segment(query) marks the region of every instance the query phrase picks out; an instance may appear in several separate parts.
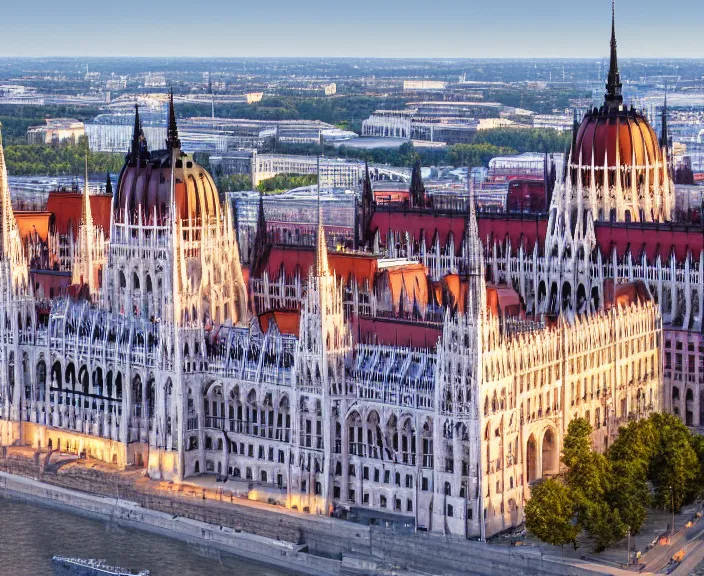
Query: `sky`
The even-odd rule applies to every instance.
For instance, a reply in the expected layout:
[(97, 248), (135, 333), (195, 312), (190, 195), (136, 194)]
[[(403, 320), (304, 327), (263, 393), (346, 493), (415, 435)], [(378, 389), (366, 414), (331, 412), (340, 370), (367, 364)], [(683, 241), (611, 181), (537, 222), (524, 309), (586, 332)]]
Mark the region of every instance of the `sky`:
[[(516, 57), (599, 58), (607, 55), (610, 30), (610, 0), (373, 0), (44, 0), (7, 0), (0, 9), (0, 56), (76, 56), (293, 57), (386, 57), (469, 58)], [(617, 30), (620, 57), (656, 58), (661, 57), (704, 58), (702, 0), (616, 0)]]

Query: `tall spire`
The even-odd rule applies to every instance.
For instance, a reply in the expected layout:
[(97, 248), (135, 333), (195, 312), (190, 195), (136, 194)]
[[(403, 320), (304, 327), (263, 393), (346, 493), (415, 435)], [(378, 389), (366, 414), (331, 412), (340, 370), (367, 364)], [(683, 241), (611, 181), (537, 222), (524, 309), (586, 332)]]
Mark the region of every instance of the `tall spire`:
[(470, 179), (471, 170), (468, 166), (468, 178), (467, 182), (468, 190), (468, 213), (466, 225), (466, 241), (468, 272), (469, 276), (474, 276), (478, 273), (481, 262), (483, 258), (481, 241), (479, 236), (479, 232), (476, 211), (476, 200), (474, 192), (474, 184)]
[(622, 86), (620, 74), (618, 68), (617, 45), (615, 29), (615, 0), (612, 0), (612, 28), (610, 48), (610, 64), (606, 86), (605, 103), (609, 109), (618, 109), (623, 105)]
[(254, 278), (259, 277), (262, 273), (265, 262), (265, 254), (267, 246), (267, 224), (265, 218), (263, 199), (263, 194), (260, 189), (259, 196), (259, 202), (257, 224), (254, 241), (252, 248), (250, 267), (251, 272), (250, 276)]
[(320, 195), (320, 158), (318, 158), (317, 163), (318, 180), (317, 185), (317, 198), (318, 220), (318, 224), (316, 240), (316, 257), (315, 268), (317, 277), (321, 277), (329, 275), (328, 256), (324, 229), (322, 215), (322, 211)]
[(425, 189), (422, 178), (421, 171), (421, 165), (420, 158), (417, 157), (412, 170), (410, 190), (411, 201), (414, 206), (422, 208), (425, 207)]
[(661, 127), (660, 148), (669, 148), (669, 141), (667, 113), (667, 88), (666, 86), (664, 100), (664, 104), (662, 110), (661, 123)]
[(107, 195), (113, 196), (113, 193), (112, 183), (111, 179), (109, 170), (106, 174), (105, 193)]
[(130, 154), (133, 162), (137, 161), (140, 156), (143, 136), (143, 132), (138, 108), (139, 108), (138, 104), (135, 104), (135, 114), (133, 132)]
[(173, 93), (173, 89), (170, 90), (167, 134), (166, 144), (168, 149), (181, 149), (181, 142), (179, 138), (174, 106)]
[(85, 158), (84, 189), (82, 207), (82, 223), (87, 226), (92, 226), (92, 215), (90, 203), (89, 183), (88, 160), (88, 154), (86, 151)]

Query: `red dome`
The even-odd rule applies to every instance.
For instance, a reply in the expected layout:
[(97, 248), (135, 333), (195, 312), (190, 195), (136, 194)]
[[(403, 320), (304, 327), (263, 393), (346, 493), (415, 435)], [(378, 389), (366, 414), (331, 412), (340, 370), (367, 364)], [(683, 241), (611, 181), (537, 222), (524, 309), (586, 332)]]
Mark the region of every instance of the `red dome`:
[(638, 167), (653, 166), (663, 159), (657, 136), (645, 117), (633, 110), (615, 110), (604, 107), (600, 110), (594, 110), (586, 114), (577, 132), (570, 158), (570, 163), (575, 166), (581, 163), (583, 167), (590, 167), (592, 163), (592, 153), (595, 167), (603, 167), (606, 163), (609, 167), (632, 165)]
[[(149, 160), (143, 159), (139, 162), (127, 162), (120, 175), (114, 204), (116, 221), (137, 222), (138, 207), (140, 206), (144, 222), (152, 222), (155, 208), (158, 221), (163, 221), (169, 214), (171, 199), (171, 170), (169, 154), (165, 151), (157, 151), (149, 154)], [(195, 220), (219, 218), (220, 211), (218, 191), (210, 174), (202, 167), (193, 161), (192, 156), (182, 154), (176, 162), (175, 175), (175, 201), (179, 217), (185, 220), (191, 219)]]

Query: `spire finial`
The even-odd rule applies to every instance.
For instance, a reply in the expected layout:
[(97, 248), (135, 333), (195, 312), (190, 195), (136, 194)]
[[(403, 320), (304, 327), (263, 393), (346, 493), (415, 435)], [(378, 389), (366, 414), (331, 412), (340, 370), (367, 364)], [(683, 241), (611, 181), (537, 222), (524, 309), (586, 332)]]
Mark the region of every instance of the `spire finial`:
[(263, 271), (265, 260), (265, 253), (267, 249), (267, 224), (265, 218), (263, 199), (263, 192), (259, 188), (259, 199), (257, 223), (255, 234), (254, 243), (252, 247), (252, 254), (250, 266), (252, 277), (259, 277)]
[(178, 131), (175, 112), (173, 96), (173, 88), (170, 89), (169, 104), (169, 114), (167, 132), (167, 139), (166, 144), (168, 149), (181, 149), (181, 142), (178, 136)]
[(670, 144), (669, 139), (668, 129), (667, 102), (667, 85), (665, 85), (664, 104), (662, 109), (661, 124), (661, 128), (660, 147), (664, 149), (665, 148), (669, 148)]
[(140, 154), (141, 143), (142, 135), (142, 131), (141, 122), (139, 114), (139, 105), (135, 102), (135, 112), (133, 132), (130, 155), (131, 153), (131, 158), (134, 162), (139, 158)]
[(612, 0), (612, 26), (610, 48), (610, 65), (606, 87), (605, 102), (608, 109), (618, 109), (623, 105), (622, 86), (620, 75), (618, 68), (617, 45), (615, 29), (615, 0)]
[(316, 276), (320, 277), (329, 275), (328, 257), (325, 234), (323, 225), (321, 201), (320, 184), (320, 157), (317, 158), (317, 199), (318, 221), (318, 226), (316, 240)]

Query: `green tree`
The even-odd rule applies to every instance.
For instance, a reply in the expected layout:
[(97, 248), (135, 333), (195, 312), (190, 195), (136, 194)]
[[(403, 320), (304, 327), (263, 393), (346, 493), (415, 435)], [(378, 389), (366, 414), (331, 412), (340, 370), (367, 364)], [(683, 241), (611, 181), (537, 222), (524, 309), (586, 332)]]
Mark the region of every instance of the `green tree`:
[(611, 506), (607, 498), (611, 491), (610, 481), (612, 474), (610, 463), (604, 455), (593, 451), (591, 444), (592, 427), (585, 418), (577, 418), (570, 423), (564, 439), (562, 461), (568, 468), (565, 481), (573, 501), (578, 527), (585, 530), (595, 541), (597, 549), (603, 549), (621, 539), (626, 532), (627, 526), (623, 523), (619, 510)]
[(611, 463), (608, 486), (605, 499), (610, 509), (617, 510), (624, 525), (633, 533), (638, 533), (645, 520), (647, 512), (646, 506), (650, 504), (650, 492), (648, 487), (645, 469), (639, 461), (627, 459)]
[(536, 483), (531, 490), (531, 497), (525, 506), (526, 528), (542, 541), (554, 545), (562, 546), (569, 543), (575, 543), (579, 530), (574, 521), (574, 503), (566, 486), (558, 480), (550, 478)]
[(317, 175), (313, 174), (291, 174), (283, 173), (270, 178), (260, 181), (257, 186), (258, 190), (265, 194), (273, 194), (278, 193), (295, 188), (306, 186), (310, 186), (317, 183)]
[(583, 458), (591, 452), (591, 440), (592, 428), (589, 422), (583, 418), (576, 418), (569, 423), (567, 433), (563, 440), (562, 462), (570, 469), (578, 460)]
[(692, 434), (676, 415), (668, 414), (655, 414), (650, 417), (659, 433), (659, 439), (654, 456), (650, 462), (648, 476), (655, 488), (655, 503), (664, 508), (679, 511), (683, 505), (693, 500), (697, 492), (697, 486), (700, 481), (698, 477), (700, 463), (694, 448)]

